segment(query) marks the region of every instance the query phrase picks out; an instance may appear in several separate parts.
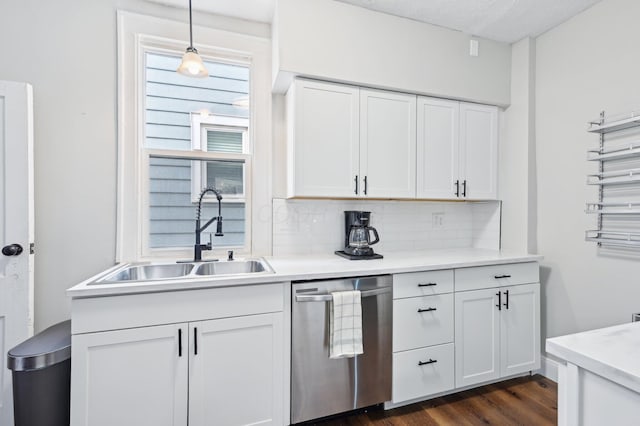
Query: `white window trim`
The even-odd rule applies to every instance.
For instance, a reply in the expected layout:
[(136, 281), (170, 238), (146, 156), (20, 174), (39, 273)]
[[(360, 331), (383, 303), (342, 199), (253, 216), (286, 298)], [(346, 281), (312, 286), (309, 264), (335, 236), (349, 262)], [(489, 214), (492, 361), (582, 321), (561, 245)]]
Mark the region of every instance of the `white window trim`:
[[(188, 25), (184, 23), (122, 11), (118, 11), (118, 183), (116, 261), (123, 262), (166, 259), (171, 260), (193, 257), (193, 249), (148, 249), (148, 223), (145, 219), (148, 209), (148, 160), (151, 150), (143, 148), (144, 122), (138, 118), (143, 117), (144, 95), (144, 55), (145, 49), (172, 53), (182, 51), (188, 43), (185, 39), (188, 34)], [(253, 151), (252, 158), (251, 190), (251, 194), (246, 194), (251, 200), (252, 212), (247, 218), (246, 228), (252, 237), (246, 252), (238, 254), (258, 256), (272, 254), (272, 227), (271, 118), (270, 41), (263, 38), (204, 27), (196, 26), (198, 50), (203, 57), (215, 61), (226, 58), (232, 63), (235, 57), (239, 62), (251, 64), (250, 114), (252, 118), (250, 136)], [(191, 151), (175, 151), (176, 156), (203, 159), (202, 153)], [(207, 257), (220, 258), (225, 251), (220, 249), (216, 253), (216, 244), (214, 239), (214, 251), (204, 253)], [(172, 155), (170, 150), (162, 150), (163, 154)], [(260, 141), (256, 144), (255, 135), (260, 135)]]
[[(197, 151), (208, 152), (206, 148), (207, 132), (213, 130), (242, 133), (242, 153), (211, 153), (211, 160), (238, 160), (244, 163), (243, 173), (244, 193), (237, 195), (224, 195), (222, 203), (235, 202), (244, 202), (249, 212), (251, 206), (250, 202), (251, 198), (247, 195), (250, 190), (251, 183), (248, 179), (252, 176), (251, 171), (251, 145), (249, 135), (249, 120), (245, 118), (207, 114), (209, 113), (191, 113), (191, 132), (192, 150)], [(192, 202), (196, 202), (202, 189), (206, 183), (206, 170), (203, 171), (201, 163), (196, 163), (192, 169), (191, 188), (191, 196)], [(208, 202), (216, 198), (211, 194), (205, 194), (205, 198)]]

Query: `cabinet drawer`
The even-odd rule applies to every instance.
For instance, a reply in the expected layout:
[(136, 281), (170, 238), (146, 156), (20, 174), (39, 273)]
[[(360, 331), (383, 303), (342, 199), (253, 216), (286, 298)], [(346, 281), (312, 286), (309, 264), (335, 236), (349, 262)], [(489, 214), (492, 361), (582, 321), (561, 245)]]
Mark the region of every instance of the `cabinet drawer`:
[(498, 287), (539, 282), (539, 270), (537, 262), (494, 265), (478, 267), (462, 268), (455, 270), (455, 290), (460, 291), (473, 290), (485, 288)]
[(393, 307), (393, 351), (395, 352), (452, 342), (454, 334), (454, 302), (453, 293), (448, 294), (418, 297), (394, 300)]
[(393, 402), (397, 403), (450, 390), (454, 388), (454, 343), (424, 348), (393, 354), (393, 374), (392, 397)]
[(396, 274), (393, 277), (393, 294), (395, 299), (418, 296), (423, 296), (435, 294), (449, 293), (453, 292), (453, 285), (454, 277), (453, 270), (437, 270), (435, 271), (430, 271), (410, 273)]

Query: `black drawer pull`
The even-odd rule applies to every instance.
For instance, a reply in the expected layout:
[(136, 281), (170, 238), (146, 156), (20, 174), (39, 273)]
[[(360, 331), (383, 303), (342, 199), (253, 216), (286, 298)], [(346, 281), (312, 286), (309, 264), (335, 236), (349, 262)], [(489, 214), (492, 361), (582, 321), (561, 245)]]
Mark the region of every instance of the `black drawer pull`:
[(416, 311), (419, 313), (435, 311), (438, 309), (436, 308), (431, 307), (424, 309), (420, 308)]
[(509, 278), (512, 276), (510, 275), (497, 275), (493, 277), (496, 279)]
[(418, 283), (418, 287), (428, 287), (435, 286), (438, 284), (436, 283), (431, 282), (429, 283)]
[(418, 366), (421, 366), (436, 363), (437, 361), (430, 358), (428, 361), (420, 361), (418, 362)]

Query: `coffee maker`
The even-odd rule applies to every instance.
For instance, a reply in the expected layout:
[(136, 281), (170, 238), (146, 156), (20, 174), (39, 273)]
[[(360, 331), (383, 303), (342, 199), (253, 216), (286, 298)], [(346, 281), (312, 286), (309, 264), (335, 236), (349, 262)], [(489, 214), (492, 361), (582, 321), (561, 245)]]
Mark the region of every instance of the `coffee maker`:
[(371, 212), (365, 211), (344, 211), (345, 219), (345, 239), (344, 243), (345, 247), (343, 250), (334, 253), (351, 260), (376, 259), (382, 258), (383, 256), (374, 252), (370, 246), (379, 242), (379, 236), (377, 230), (369, 225), (370, 224)]

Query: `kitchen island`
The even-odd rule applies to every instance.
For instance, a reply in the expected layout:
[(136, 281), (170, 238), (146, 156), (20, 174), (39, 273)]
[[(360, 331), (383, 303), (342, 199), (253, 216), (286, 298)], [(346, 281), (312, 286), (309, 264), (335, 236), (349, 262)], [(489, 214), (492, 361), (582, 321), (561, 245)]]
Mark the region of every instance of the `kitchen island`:
[(618, 426), (638, 424), (638, 412), (640, 405), (640, 363), (637, 358), (640, 347), (640, 322), (626, 324), (547, 339), (546, 346), (547, 352), (565, 361), (559, 368), (558, 395), (558, 425), (579, 425), (584, 426), (609, 424)]

